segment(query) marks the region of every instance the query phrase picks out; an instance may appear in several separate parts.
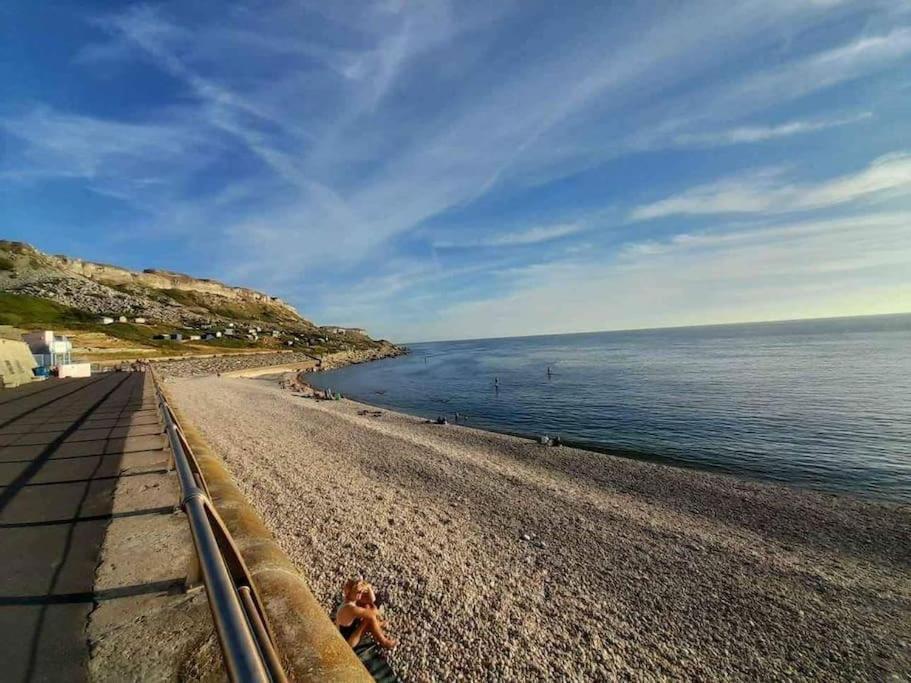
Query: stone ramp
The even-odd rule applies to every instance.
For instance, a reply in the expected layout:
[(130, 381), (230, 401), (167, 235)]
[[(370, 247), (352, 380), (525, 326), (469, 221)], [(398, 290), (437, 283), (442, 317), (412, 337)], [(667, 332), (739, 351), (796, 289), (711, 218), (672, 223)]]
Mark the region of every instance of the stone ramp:
[[(108, 524), (118, 513), (113, 513), (113, 493), (120, 477), (161, 470), (166, 462), (151, 379), (142, 373), (110, 373), (85, 379), (51, 380), (0, 393), (0, 559), (0, 658), (3, 681), (85, 681), (89, 654), (85, 630), (87, 618), (98, 600), (113, 597), (94, 594), (95, 571)], [(117, 597), (161, 591), (162, 586), (137, 584), (117, 588)], [(131, 511), (129, 515), (162, 514), (160, 509)]]

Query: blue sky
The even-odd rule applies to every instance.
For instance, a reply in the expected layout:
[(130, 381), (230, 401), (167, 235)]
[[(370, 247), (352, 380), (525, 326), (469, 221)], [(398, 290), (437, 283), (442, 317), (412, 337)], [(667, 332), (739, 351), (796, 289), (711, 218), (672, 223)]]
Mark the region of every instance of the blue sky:
[(756, 2), (182, 2), (169, 3), (13, 2), (0, 6), (0, 234), (60, 253), (130, 266), (172, 269), (266, 290), (297, 305), (302, 314), (322, 323), (365, 326), (375, 335), (409, 341), (909, 311), (911, 299), (911, 1), (763, 0)]

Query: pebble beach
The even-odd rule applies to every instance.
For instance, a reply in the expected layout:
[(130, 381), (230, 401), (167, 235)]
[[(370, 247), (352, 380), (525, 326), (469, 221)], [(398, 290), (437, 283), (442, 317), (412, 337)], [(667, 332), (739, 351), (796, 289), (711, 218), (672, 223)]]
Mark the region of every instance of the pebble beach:
[(911, 673), (911, 510), (907, 506), (818, 493), (533, 442), (456, 425), (445, 425), (348, 401), (319, 401), (282, 390), (276, 380), (205, 377), (169, 379), (168, 390), (179, 409), (221, 457), (329, 613), (337, 606), (342, 582), (351, 575), (366, 578), (384, 594), (391, 635), (400, 641), (389, 660), (405, 681), (772, 679), (813, 680), (906, 680)]

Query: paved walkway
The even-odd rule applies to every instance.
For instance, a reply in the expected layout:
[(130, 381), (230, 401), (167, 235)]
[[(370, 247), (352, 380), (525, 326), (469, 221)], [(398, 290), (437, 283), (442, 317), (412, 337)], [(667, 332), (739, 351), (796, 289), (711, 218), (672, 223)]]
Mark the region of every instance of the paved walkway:
[(165, 457), (151, 379), (142, 373), (108, 373), (85, 379), (51, 380), (0, 392), (0, 644), (0, 678), (4, 681), (78, 681), (87, 679), (88, 647), (85, 630), (87, 618), (98, 601), (162, 589), (158, 586), (127, 586), (100, 594), (94, 591), (95, 572), (108, 523), (118, 515), (161, 514), (162, 509), (112, 514), (113, 492), (124, 469), (134, 472), (162, 470)]

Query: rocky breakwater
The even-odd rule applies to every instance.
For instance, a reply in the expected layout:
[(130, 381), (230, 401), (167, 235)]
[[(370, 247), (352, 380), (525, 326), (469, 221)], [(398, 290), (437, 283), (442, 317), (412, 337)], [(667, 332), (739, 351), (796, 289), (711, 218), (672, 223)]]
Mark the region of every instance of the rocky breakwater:
[(370, 349), (335, 352), (321, 357), (305, 352), (284, 352), (229, 355), (203, 358), (190, 358), (155, 363), (155, 369), (162, 378), (183, 378), (222, 374), (257, 368), (277, 367), (312, 362), (314, 370), (336, 368), (404, 354), (405, 350), (385, 341)]
[(350, 365), (378, 360), (384, 358), (395, 357), (406, 354), (407, 350), (403, 347), (396, 346), (386, 340), (379, 342), (378, 346), (373, 348), (334, 352), (321, 357), (321, 363), (313, 370), (318, 371), (326, 371)]
[(315, 357), (310, 354), (302, 352), (276, 352), (268, 353), (235, 354), (211, 357), (189, 358), (155, 363), (155, 370), (161, 378), (183, 378), (204, 376), (228, 373), (253, 368), (274, 366), (311, 361), (316, 363)]

